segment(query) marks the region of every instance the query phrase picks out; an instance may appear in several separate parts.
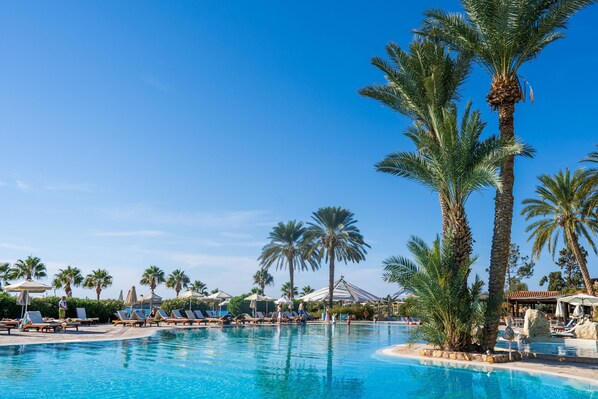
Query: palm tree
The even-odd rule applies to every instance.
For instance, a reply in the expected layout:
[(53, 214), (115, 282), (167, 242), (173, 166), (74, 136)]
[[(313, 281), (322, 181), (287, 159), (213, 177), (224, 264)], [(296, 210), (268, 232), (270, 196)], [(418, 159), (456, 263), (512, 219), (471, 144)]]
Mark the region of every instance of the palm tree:
[(298, 291), (297, 287), (292, 287), (290, 283), (291, 282), (285, 282), (281, 287), (281, 291), (283, 295), (290, 299), (291, 299), (298, 295)]
[(83, 282), (83, 286), (87, 288), (95, 288), (97, 297), (97, 300), (99, 300), (102, 289), (104, 289), (112, 285), (113, 281), (113, 277), (109, 274), (107, 270), (103, 269), (98, 269), (96, 270), (92, 270), (92, 272), (86, 276)]
[(589, 177), (590, 181), (589, 183), (594, 185), (593, 194), (590, 199), (590, 206), (587, 210), (591, 213), (598, 214), (598, 145), (596, 146), (597, 150), (590, 153), (587, 157), (582, 160), (582, 162), (588, 162), (597, 165), (589, 170), (590, 175)]
[(274, 281), (273, 277), (266, 268), (261, 267), (254, 275), (253, 278), (253, 283), (259, 287), (261, 295), (265, 295), (265, 287), (273, 285)]
[(54, 280), (52, 281), (52, 285), (54, 289), (59, 289), (64, 288), (67, 297), (72, 297), (72, 288), (73, 286), (77, 287), (80, 286), (84, 279), (79, 268), (68, 266), (64, 269), (59, 269), (59, 272), (55, 276)]
[[(267, 269), (274, 264), (276, 264), (276, 270), (285, 268), (289, 269), (290, 283), (294, 288), (294, 275), (295, 271), (312, 269), (317, 270), (320, 266), (315, 260), (315, 256), (306, 256), (303, 245), (303, 237), (306, 230), (303, 226), (303, 223), (293, 220), (286, 223), (280, 222), (273, 229), (269, 235), (270, 243), (263, 247), (262, 252), (258, 260), (263, 269)], [(293, 299), (292, 295), (289, 299)]]
[[(440, 10), (427, 11), (423, 34), (443, 41), (453, 49), (465, 54), (471, 54), (476, 62), (491, 76), (492, 81), (487, 100), (491, 108), (498, 111), (500, 137), (504, 140), (513, 140), (515, 136), (514, 127), (515, 105), (525, 97), (520, 80), (519, 69), (524, 63), (533, 59), (549, 44), (565, 36), (564, 31), (571, 16), (586, 6), (593, 4), (596, 0), (560, 0), (548, 1), (526, 0), (460, 0), (465, 13), (450, 13)], [(507, 270), (513, 213), (514, 155), (502, 160), (500, 171), (502, 190), (496, 192), (494, 223), (489, 276), (489, 295), (485, 325), (485, 345), (492, 348), (496, 343), (501, 306), (503, 301), (506, 269)]]
[(0, 279), (5, 287), (7, 285), (9, 280), (10, 280), (11, 269), (11, 265), (8, 263), (0, 263)]
[(447, 350), (466, 351), (470, 350), (473, 328), (483, 319), (479, 298), (483, 284), (477, 275), (471, 287), (467, 287), (467, 278), (473, 260), (468, 258), (466, 266), (457, 268), (454, 264), (456, 260), (450, 241), (441, 241), (438, 237), (431, 248), (418, 237), (412, 237), (407, 246), (415, 261), (399, 256), (392, 256), (384, 261), (385, 268), (384, 279), (388, 282), (396, 283), (415, 294), (413, 298), (416, 311), (424, 323), (421, 327), (412, 332), (415, 340), (422, 339), (437, 347)]
[(153, 308), (153, 299), (155, 290), (158, 285), (165, 282), (165, 275), (163, 270), (156, 266), (153, 265), (144, 270), (140, 283), (142, 285), (149, 286), (151, 292), (150, 305), (150, 312)]
[(323, 260), (329, 264), (329, 306), (333, 306), (333, 293), (335, 269), (335, 260), (358, 263), (364, 259), (367, 252), (366, 248), (371, 248), (365, 241), (356, 224), (357, 222), (354, 218), (354, 214), (347, 209), (338, 207), (325, 207), (317, 210), (312, 216), (313, 222), (308, 222), (309, 227), (305, 231), (304, 244), (306, 248), (305, 256), (316, 257), (318, 263)]
[(20, 259), (16, 261), (11, 270), (8, 277), (11, 279), (15, 279), (24, 278), (30, 280), (34, 278), (38, 279), (47, 277), (46, 268), (45, 264), (41, 262), (40, 257), (34, 257), (30, 256), (24, 260), (24, 261)]
[(438, 118), (432, 114), (433, 133), (432, 137), (423, 127), (414, 126), (409, 128), (405, 134), (416, 144), (416, 152), (397, 152), (389, 155), (382, 161), (376, 165), (378, 171), (395, 175), (419, 182), (438, 192), (441, 200), (445, 205), (444, 216), (447, 227), (443, 232), (445, 241), (450, 239), (455, 247), (456, 265), (465, 264), (472, 252), (473, 240), (465, 209), (465, 204), (471, 193), (486, 187), (495, 187), (500, 189), (501, 185), (497, 170), (504, 157), (524, 151), (523, 145), (514, 141), (502, 142), (496, 137), (492, 136), (484, 140), (480, 140), (485, 124), (481, 119), (479, 111), (471, 111), (471, 103), (468, 103), (460, 122), (455, 104), (441, 111), (442, 117)]
[[(436, 135), (433, 115), (441, 116), (444, 108), (449, 107), (453, 100), (459, 100), (459, 88), (467, 76), (470, 70), (470, 57), (460, 54), (453, 58), (449, 54), (446, 45), (420, 38), (416, 38), (411, 43), (407, 52), (391, 42), (386, 48), (389, 62), (377, 57), (372, 59), (372, 64), (378, 68), (385, 74), (386, 84), (382, 85), (372, 85), (360, 90), (361, 95), (375, 99), (392, 109), (413, 120), (417, 126), (430, 133), (433, 139)], [(444, 233), (447, 228), (446, 213), (447, 205), (441, 197), (442, 227)]]
[(535, 190), (539, 199), (525, 199), (522, 214), (526, 216), (526, 220), (535, 219), (525, 230), (532, 233), (528, 240), (533, 240), (532, 255), (538, 257), (545, 246), (554, 258), (554, 256), (561, 233), (565, 244), (573, 252), (582, 274), (587, 293), (594, 296), (595, 292), (589, 275), (585, 258), (582, 253), (582, 248), (579, 243), (579, 238), (583, 236), (594, 252), (598, 252), (591, 235), (598, 232), (598, 219), (595, 214), (589, 214), (587, 210), (589, 199), (593, 193), (593, 185), (589, 183), (589, 172), (579, 168), (571, 175), (568, 168), (553, 176), (542, 175), (538, 178), (541, 183)]
[(207, 287), (208, 286), (199, 280), (195, 280), (193, 283), (189, 284), (189, 290), (196, 293), (206, 296), (209, 295)]
[(305, 285), (301, 290), (300, 295), (303, 296), (307, 295), (315, 291), (310, 285)]
[(189, 277), (185, 273), (185, 272), (180, 269), (176, 269), (169, 275), (166, 280), (166, 284), (167, 288), (175, 289), (177, 298), (182, 288), (187, 288), (190, 281)]

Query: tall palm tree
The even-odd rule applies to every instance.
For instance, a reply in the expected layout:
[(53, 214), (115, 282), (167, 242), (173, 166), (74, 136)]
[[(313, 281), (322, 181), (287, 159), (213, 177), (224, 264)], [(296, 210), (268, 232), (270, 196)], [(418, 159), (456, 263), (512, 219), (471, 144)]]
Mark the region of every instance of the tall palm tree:
[(64, 288), (67, 297), (72, 297), (72, 286), (76, 287), (80, 286), (84, 279), (79, 268), (68, 266), (64, 269), (59, 269), (59, 272), (55, 276), (54, 280), (52, 281), (52, 285), (54, 289), (59, 289)]
[(285, 282), (281, 287), (281, 291), (283, 295), (290, 299), (291, 299), (298, 295), (298, 291), (297, 287), (291, 286), (290, 282)]
[(150, 305), (150, 312), (153, 308), (153, 299), (155, 290), (158, 285), (165, 282), (165, 274), (163, 270), (156, 266), (152, 265), (145, 269), (139, 284), (149, 286), (151, 292)]
[[(411, 43), (407, 52), (392, 42), (386, 48), (389, 61), (376, 57), (372, 59), (372, 64), (378, 68), (385, 74), (386, 84), (369, 86), (359, 91), (361, 95), (372, 98), (405, 116), (413, 120), (417, 126), (428, 132), (434, 138), (435, 123), (433, 117), (442, 115), (442, 110), (450, 105), (452, 101), (459, 99), (459, 88), (467, 76), (470, 70), (470, 57), (460, 54), (454, 57), (450, 56), (446, 45), (417, 37)], [(443, 233), (448, 227), (445, 215), (447, 211), (447, 204), (440, 197)]]
[(589, 183), (594, 185), (593, 194), (590, 199), (590, 206), (587, 210), (591, 213), (598, 214), (598, 145), (596, 145), (597, 150), (590, 153), (587, 157), (581, 161), (591, 163), (593, 167), (589, 171), (590, 176), (589, 177), (590, 180)]
[[(448, 13), (442, 10), (427, 11), (423, 34), (439, 39), (461, 53), (472, 55), (476, 63), (490, 75), (492, 81), (487, 100), (492, 110), (498, 111), (500, 137), (504, 140), (511, 140), (515, 137), (514, 126), (515, 105), (525, 97), (518, 70), (524, 63), (533, 59), (549, 44), (565, 36), (564, 31), (571, 16), (586, 6), (593, 4), (596, 0), (558, 0), (548, 1), (526, 0), (460, 0), (464, 13)], [(485, 345), (493, 349), (497, 338), (500, 310), (504, 297), (505, 276), (508, 262), (513, 212), (514, 156), (510, 156), (501, 162), (500, 175), (503, 190), (496, 192), (494, 223), (489, 276), (489, 296), (485, 324)]]
[(15, 279), (24, 278), (30, 280), (34, 278), (38, 279), (47, 277), (46, 267), (44, 263), (42, 263), (39, 257), (28, 256), (24, 261), (20, 259), (14, 264), (9, 274), (10, 279)]
[(207, 285), (199, 280), (195, 280), (193, 283), (189, 284), (189, 290), (196, 293), (206, 296), (209, 295), (208, 288), (207, 290)]
[(310, 285), (305, 285), (301, 290), (300, 295), (303, 296), (307, 295), (315, 291)]
[(308, 222), (308, 227), (305, 232), (304, 244), (306, 248), (305, 256), (311, 257), (315, 256), (318, 262), (325, 261), (329, 266), (329, 305), (333, 307), (333, 291), (336, 259), (345, 263), (349, 261), (358, 263), (364, 259), (367, 252), (366, 248), (371, 248), (365, 241), (359, 229), (356, 225), (354, 214), (347, 209), (339, 207), (324, 207), (317, 210), (312, 216), (313, 222)]
[(166, 280), (166, 285), (167, 287), (175, 290), (177, 298), (182, 288), (187, 288), (190, 281), (189, 277), (185, 273), (185, 272), (180, 269), (176, 269), (170, 274), (168, 276)]
[(5, 287), (10, 279), (11, 271), (11, 265), (8, 263), (0, 263), (0, 281), (2, 281), (4, 287)]
[(523, 152), (525, 146), (514, 141), (501, 142), (495, 135), (483, 140), (481, 138), (485, 124), (481, 119), (479, 111), (471, 111), (471, 103), (468, 103), (460, 122), (455, 104), (441, 111), (442, 117), (438, 118), (433, 114), (431, 124), (434, 133), (432, 137), (423, 127), (414, 126), (409, 128), (405, 134), (415, 143), (416, 152), (397, 152), (389, 155), (382, 161), (376, 165), (378, 171), (391, 174), (420, 182), (438, 193), (446, 208), (444, 212), (447, 228), (443, 230), (444, 240), (450, 239), (454, 246), (457, 266), (465, 264), (472, 252), (473, 240), (464, 205), (472, 192), (488, 187), (495, 187), (500, 189), (501, 185), (497, 170), (504, 157)]
[(254, 274), (253, 279), (253, 284), (258, 286), (262, 295), (265, 295), (265, 287), (273, 285), (274, 281), (273, 276), (269, 273), (268, 269), (262, 267)]
[(95, 288), (97, 297), (97, 300), (99, 300), (102, 289), (104, 289), (112, 285), (113, 281), (113, 277), (109, 274), (107, 270), (103, 269), (98, 269), (96, 270), (92, 270), (92, 272), (86, 276), (83, 282), (83, 286), (87, 288)]
[[(306, 256), (302, 243), (304, 234), (306, 230), (302, 222), (291, 220), (286, 223), (280, 222), (274, 227), (269, 236), (270, 243), (263, 247), (262, 252), (258, 260), (262, 268), (267, 269), (276, 263), (276, 270), (286, 268), (288, 268), (290, 279), (290, 283), (294, 288), (294, 274), (296, 271), (312, 269), (316, 270), (320, 267), (316, 261), (314, 256)], [(289, 299), (293, 299), (292, 295)]]
[(587, 209), (593, 186), (589, 182), (589, 172), (582, 169), (576, 170), (572, 175), (568, 168), (563, 171), (559, 171), (554, 176), (542, 175), (538, 178), (542, 184), (535, 189), (538, 199), (527, 199), (523, 201), (524, 207), (521, 214), (526, 216), (526, 220), (536, 219), (526, 228), (526, 232), (531, 232), (529, 240), (533, 240), (532, 255), (538, 257), (545, 246), (553, 257), (553, 259), (561, 233), (566, 246), (573, 251), (582, 274), (587, 293), (594, 296), (595, 292), (588, 271), (586, 262), (579, 240), (582, 236), (595, 252), (598, 252), (591, 235), (598, 233), (598, 219), (595, 214), (588, 214)]

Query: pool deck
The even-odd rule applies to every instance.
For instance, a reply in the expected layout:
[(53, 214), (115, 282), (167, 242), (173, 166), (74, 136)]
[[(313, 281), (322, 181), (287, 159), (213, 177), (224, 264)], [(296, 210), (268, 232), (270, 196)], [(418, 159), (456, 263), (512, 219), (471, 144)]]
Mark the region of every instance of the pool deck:
[[(447, 365), (457, 367), (474, 367), (486, 372), (495, 369), (506, 369), (547, 374), (570, 378), (598, 386), (598, 364), (574, 364), (534, 359), (525, 359), (517, 362), (500, 364), (491, 364), (471, 361), (467, 362), (444, 359), (422, 358), (418, 352), (426, 345), (416, 344), (414, 345), (398, 345), (382, 349), (378, 353), (388, 356), (418, 360), (423, 364)], [(62, 343), (123, 340), (149, 337), (160, 331), (178, 329), (219, 328), (224, 328), (219, 325), (197, 326), (174, 326), (148, 327), (125, 327), (103, 324), (94, 326), (81, 326), (78, 332), (70, 331), (54, 333), (29, 331), (25, 332), (20, 332), (15, 329), (10, 335), (0, 332), (0, 346)], [(239, 327), (254, 328), (258, 326), (251, 324), (240, 326), (234, 325), (224, 327)], [(275, 327), (276, 323), (260, 326), (259, 328)]]

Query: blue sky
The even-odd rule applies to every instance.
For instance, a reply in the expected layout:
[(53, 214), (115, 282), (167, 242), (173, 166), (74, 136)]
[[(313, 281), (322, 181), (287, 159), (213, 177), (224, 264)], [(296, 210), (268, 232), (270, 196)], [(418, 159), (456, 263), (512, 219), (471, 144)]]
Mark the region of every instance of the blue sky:
[[(250, 290), (260, 251), (273, 224), (290, 219), (307, 220), (316, 208), (335, 204), (352, 209), (371, 249), (364, 263), (338, 266), (337, 273), (381, 296), (397, 290), (381, 280), (381, 261), (391, 254), (406, 254), (405, 243), (412, 234), (431, 241), (438, 232), (440, 220), (436, 195), (417, 184), (375, 172), (372, 165), (394, 150), (412, 148), (402, 132), (410, 121), (371, 100), (360, 97), (356, 90), (384, 78), (370, 63), (371, 57), (384, 55), (384, 47), (390, 40), (406, 47), (426, 8), (458, 9), (458, 1), (376, 2), (152, 2), (142, 3), (102, 2), (2, 3), (0, 31), (0, 130), (2, 138), (0, 259), (11, 262), (32, 255), (41, 257), (52, 275), (67, 265), (78, 266), (84, 274), (98, 267), (109, 269), (116, 282), (105, 294), (111, 297), (137, 283), (144, 268), (155, 263), (167, 272), (180, 267), (192, 277), (236, 295)], [(598, 59), (596, 52), (598, 7), (593, 7), (574, 17), (565, 39), (553, 44), (520, 72), (535, 90), (535, 102), (517, 105), (516, 132), (537, 149), (536, 158), (517, 160), (513, 236), (525, 255), (530, 249), (519, 212), (521, 200), (533, 194), (537, 175), (573, 167), (598, 143), (593, 117)], [(492, 227), (494, 192), (487, 190), (470, 198), (468, 210), (479, 258), (474, 270), (486, 278)], [(477, 67), (463, 90), (463, 99), (472, 99), (488, 123), (487, 134), (496, 133), (496, 117), (484, 102), (490, 79)], [(327, 284), (327, 268), (297, 275), (296, 285), (318, 288)], [(540, 277), (555, 268), (548, 254), (543, 254), (529, 286), (536, 287)], [(277, 271), (269, 295), (280, 295), (279, 286), (288, 280), (287, 271)], [(597, 258), (590, 257), (590, 274), (598, 277)], [(75, 295), (94, 297), (90, 290), (76, 288)], [(166, 297), (174, 294), (163, 286), (156, 291)]]

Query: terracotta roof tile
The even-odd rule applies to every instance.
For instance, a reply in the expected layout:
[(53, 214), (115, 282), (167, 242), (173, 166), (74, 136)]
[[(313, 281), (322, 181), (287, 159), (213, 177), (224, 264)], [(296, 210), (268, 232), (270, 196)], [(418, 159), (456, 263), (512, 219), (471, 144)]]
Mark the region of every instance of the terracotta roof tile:
[(555, 297), (560, 296), (560, 291), (517, 291), (510, 293), (506, 294), (506, 298), (511, 299), (530, 298), (534, 298)]

